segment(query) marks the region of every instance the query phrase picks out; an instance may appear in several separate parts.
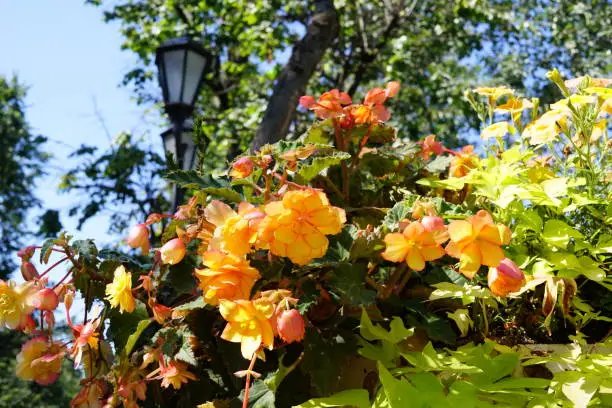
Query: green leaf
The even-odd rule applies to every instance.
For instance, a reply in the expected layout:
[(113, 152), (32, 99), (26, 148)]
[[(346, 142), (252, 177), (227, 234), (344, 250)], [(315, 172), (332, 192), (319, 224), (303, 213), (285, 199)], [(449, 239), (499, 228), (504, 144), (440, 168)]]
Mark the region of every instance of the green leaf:
[(135, 331), (131, 334), (129, 336), (124, 347), (121, 352), (128, 358), (131, 352), (143, 331), (152, 323), (152, 319), (146, 319), (140, 321), (137, 326)]
[(467, 336), (469, 329), (473, 327), (473, 322), (469, 314), (468, 309), (458, 309), (453, 312), (447, 312), (447, 316), (455, 322), (461, 333), (461, 337)]
[(397, 316), (393, 316), (389, 330), (384, 329), (382, 326), (373, 324), (368, 315), (365, 309), (362, 309), (360, 324), (360, 333), (363, 338), (370, 341), (383, 340), (391, 342), (392, 344), (396, 344), (405, 339), (413, 335), (414, 335), (414, 329), (409, 329), (405, 327), (401, 318)]
[(317, 303), (321, 291), (317, 288), (315, 283), (311, 280), (307, 280), (301, 284), (301, 289), (302, 293), (299, 297), (298, 303), (296, 307), (297, 309), (302, 315), (306, 313), (310, 307)]
[(47, 239), (43, 244), (40, 250), (40, 257), (39, 259), (40, 263), (44, 264), (48, 263), (48, 261), (53, 251), (52, 250), (53, 247), (55, 242), (55, 239)]
[(366, 289), (365, 283), (367, 272), (367, 267), (364, 263), (358, 264), (354, 264), (342, 263), (335, 269), (329, 282), (331, 291), (341, 295), (346, 303), (354, 305), (367, 305), (373, 303), (376, 296), (376, 292), (372, 290)]
[(384, 144), (393, 142), (395, 139), (396, 130), (391, 126), (381, 124), (377, 124), (372, 130), (369, 137), (369, 142), (376, 143)]
[[(275, 401), (275, 393), (266, 385), (264, 381), (260, 380), (255, 380), (250, 389), (248, 403), (250, 408), (276, 408)], [(244, 399), (244, 391), (243, 389), (239, 397), (242, 402)]]
[(561, 220), (554, 219), (546, 221), (542, 235), (544, 241), (553, 246), (561, 248), (565, 248), (569, 242), (571, 238), (583, 238), (582, 234)]
[(179, 332), (181, 340), (178, 352), (174, 356), (175, 360), (180, 360), (193, 366), (197, 366), (197, 361), (194, 353), (191, 338), (195, 336), (193, 334), (185, 325)]
[(438, 174), (445, 172), (448, 168), (453, 157), (442, 155), (438, 155), (434, 160), (430, 162), (425, 166), (425, 170), (429, 172), (429, 173)]
[(136, 301), (136, 307), (132, 313), (120, 313), (118, 309), (112, 308), (109, 314), (109, 318), (110, 322), (109, 327), (109, 337), (113, 342), (116, 350), (120, 350), (124, 349), (131, 335), (137, 331), (142, 320), (146, 320), (149, 318), (144, 304), (139, 301)]
[(575, 408), (586, 408), (596, 392), (600, 384), (601, 380), (597, 375), (582, 373), (571, 371), (559, 372), (554, 376), (553, 380), (561, 383), (561, 389), (564, 395), (573, 403)]
[(407, 218), (411, 214), (413, 205), (417, 198), (417, 195), (412, 195), (406, 200), (396, 203), (389, 211), (385, 217), (383, 221), (383, 226), (392, 231), (398, 230), (398, 225), (400, 221)]
[(329, 241), (328, 249), (325, 255), (321, 258), (316, 259), (311, 262), (310, 266), (317, 267), (335, 265), (349, 260), (352, 245), (358, 229), (354, 226), (349, 224), (344, 226), (341, 233), (328, 237)]
[(97, 259), (98, 251), (92, 239), (87, 239), (83, 240), (76, 240), (72, 243), (71, 247), (74, 251), (78, 252), (79, 260), (83, 261), (88, 264), (93, 265), (97, 263)]
[(201, 309), (207, 307), (208, 305), (205, 301), (203, 296), (199, 296), (198, 298), (194, 300), (178, 306), (173, 308), (173, 310), (179, 311)]
[(422, 185), (433, 188), (441, 188), (449, 190), (461, 190), (464, 186), (466, 182), (459, 178), (450, 178), (442, 180), (437, 179), (433, 178), (427, 178), (423, 179), (417, 180), (417, 184)]
[(238, 192), (234, 190), (229, 187), (207, 187), (200, 190), (208, 194), (217, 197), (222, 198), (235, 203), (238, 203), (242, 201), (242, 196)]
[(415, 407), (419, 406), (423, 403), (420, 392), (407, 381), (404, 379), (395, 379), (383, 365), (379, 362), (377, 364), (379, 372), (379, 377), (389, 404), (390, 408), (403, 408), (415, 406)]
[(343, 161), (348, 159), (352, 156), (345, 152), (335, 152), (330, 155), (315, 158), (308, 164), (301, 164), (296, 173), (296, 182), (303, 184), (308, 183), (322, 171)]
[(175, 183), (180, 186), (184, 188), (191, 188), (198, 189), (205, 188), (213, 186), (217, 186), (217, 183), (210, 178), (204, 178), (199, 175), (195, 170), (183, 171), (185, 170), (175, 170), (167, 173), (164, 177), (168, 180)]
[(353, 389), (349, 390), (345, 390), (328, 397), (322, 398), (315, 398), (296, 406), (292, 408), (315, 408), (338, 407), (346, 407), (348, 406), (360, 408), (370, 408), (370, 404), (368, 391), (363, 389)]

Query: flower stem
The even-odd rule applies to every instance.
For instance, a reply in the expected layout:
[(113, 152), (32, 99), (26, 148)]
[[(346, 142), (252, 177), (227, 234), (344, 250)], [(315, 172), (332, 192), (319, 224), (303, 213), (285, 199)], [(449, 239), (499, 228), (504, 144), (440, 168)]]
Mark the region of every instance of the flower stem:
[(64, 257), (55, 263), (43, 272), (39, 277), (39, 279), (43, 277), (50, 271), (56, 267), (56, 266), (65, 261), (69, 258), (68, 257)]
[(247, 371), (246, 377), (245, 390), (244, 398), (242, 408), (246, 408), (248, 407), (249, 395), (250, 388), (251, 374), (252, 371), (257, 358), (257, 351), (254, 353)]

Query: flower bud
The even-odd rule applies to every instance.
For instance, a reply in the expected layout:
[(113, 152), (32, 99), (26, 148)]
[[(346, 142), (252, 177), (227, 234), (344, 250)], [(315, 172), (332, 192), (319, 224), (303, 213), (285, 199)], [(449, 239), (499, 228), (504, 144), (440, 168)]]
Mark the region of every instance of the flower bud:
[(149, 230), (145, 224), (137, 224), (130, 229), (126, 242), (131, 248), (140, 248), (143, 254), (146, 254), (149, 250)]
[(161, 214), (157, 213), (151, 213), (147, 218), (145, 222), (146, 225), (148, 225), (160, 222), (162, 219), (163, 218)]
[(33, 255), (37, 247), (33, 246), (28, 246), (18, 251), (17, 254), (24, 261), (28, 261)]
[(300, 341), (304, 338), (305, 330), (304, 320), (300, 313), (295, 309), (291, 309), (282, 312), (277, 319), (277, 327), (279, 335), (284, 342), (289, 343)]
[(179, 238), (174, 238), (163, 245), (160, 249), (162, 263), (167, 264), (173, 265), (179, 263), (184, 257), (186, 253), (186, 247), (184, 242)]
[(269, 168), (268, 167), (272, 164), (273, 160), (273, 158), (271, 155), (267, 154), (266, 154), (262, 156), (261, 156), (257, 164), (259, 164), (257, 165), (263, 169)]
[(498, 296), (503, 297), (507, 296), (509, 293), (519, 291), (525, 282), (525, 278), (523, 273), (515, 263), (508, 258), (504, 258), (497, 267), (490, 267), (488, 275), (488, 284), (492, 293)]
[(63, 302), (65, 306), (66, 310), (69, 310), (71, 307), (73, 303), (74, 293), (69, 291), (69, 292), (66, 293), (64, 297)]
[(33, 298), (32, 303), (35, 308), (42, 310), (51, 311), (56, 309), (59, 303), (59, 299), (58, 296), (53, 289), (47, 288), (43, 288), (36, 293)]
[(421, 223), (425, 229), (426, 230), (431, 232), (437, 230), (444, 229), (444, 222), (442, 218), (437, 216), (425, 216), (421, 218)]
[(21, 273), (24, 280), (29, 281), (39, 277), (39, 275), (35, 266), (29, 261), (25, 261), (21, 263), (20, 269)]
[(248, 157), (242, 157), (235, 161), (232, 165), (232, 169), (230, 172), (230, 176), (234, 178), (245, 178), (249, 176), (252, 172), (254, 168), (254, 164), (252, 160)]

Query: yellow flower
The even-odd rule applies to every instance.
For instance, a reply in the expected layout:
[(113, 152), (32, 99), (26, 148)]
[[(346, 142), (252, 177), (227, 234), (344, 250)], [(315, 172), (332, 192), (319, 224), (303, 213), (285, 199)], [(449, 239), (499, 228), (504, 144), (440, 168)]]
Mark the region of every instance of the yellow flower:
[(0, 327), (5, 327), (14, 330), (20, 327), (27, 318), (34, 310), (34, 304), (33, 306), (34, 297), (37, 292), (36, 288), (32, 282), (28, 282), (18, 285), (13, 281), (10, 280), (7, 282), (0, 280)]
[(551, 124), (541, 123), (536, 121), (536, 122), (529, 124), (525, 129), (523, 133), (523, 138), (528, 139), (531, 145), (538, 145), (543, 144), (554, 141), (559, 134), (559, 129), (557, 125), (553, 123)]
[(504, 86), (499, 87), (480, 87), (473, 90), (476, 94), (489, 97), (495, 100), (502, 96), (507, 95), (514, 95), (514, 90), (508, 87)]
[(595, 104), (597, 101), (597, 97), (593, 95), (572, 95), (568, 98), (565, 98), (555, 103), (550, 106), (551, 110), (565, 111), (570, 112), (568, 105), (571, 102), (572, 105), (576, 107), (583, 105), (590, 104)]
[(106, 299), (108, 300), (112, 307), (119, 307), (121, 314), (125, 311), (131, 313), (135, 307), (135, 300), (132, 293), (132, 276), (130, 272), (127, 272), (123, 266), (119, 266), (114, 272), (113, 282), (106, 286)]
[(533, 108), (533, 103), (527, 99), (511, 98), (504, 104), (500, 105), (496, 107), (495, 112), (499, 112), (503, 113), (507, 112), (512, 114), (521, 112), (526, 109)]
[(507, 226), (500, 224), (494, 224), (493, 220), (490, 214), (483, 210), (479, 210), (476, 215), (470, 217), (466, 220), (459, 220), (451, 222), (448, 227), (448, 232), (451, 240), (446, 247), (446, 251), (449, 255), (459, 259), (459, 271), (471, 279), (478, 271), (481, 265), (493, 267), (497, 267), (501, 261), (505, 256), (503, 251), (500, 246), (509, 244), (511, 233)]
[(231, 342), (241, 343), (241, 353), (245, 359), (252, 359), (254, 354), (258, 351), (261, 346), (272, 349), (274, 340), (274, 333), (269, 319), (274, 314), (275, 308), (273, 304), (264, 299), (259, 299), (254, 301), (242, 300), (231, 301), (221, 299), (219, 309), (223, 318), (228, 322), (221, 336), (221, 338)]
[(600, 114), (606, 113), (607, 114), (612, 115), (612, 98), (607, 98), (603, 103), (600, 108)]
[(508, 133), (515, 133), (515, 128), (508, 123), (508, 122), (505, 121), (501, 122), (495, 123), (489, 126), (482, 130), (481, 135), (480, 135), (483, 140), (487, 140), (492, 137), (495, 138), (501, 138)]
[(237, 214), (231, 207), (221, 201), (215, 200), (208, 205), (205, 210), (205, 215), (209, 222), (216, 226), (209, 248), (213, 250), (222, 250), (233, 254), (239, 256), (245, 255), (251, 251), (257, 237), (259, 223), (265, 217), (265, 213), (256, 207), (249, 203), (245, 202), (240, 203)]
[(227, 254), (220, 251), (209, 251), (203, 254), (203, 264), (208, 268), (195, 270), (196, 276), (199, 280), (200, 284), (206, 303), (212, 305), (218, 305), (220, 299), (234, 300), (239, 299), (248, 299), (252, 288), (256, 280), (260, 278), (259, 272), (254, 268), (250, 266), (247, 260), (231, 254)]
[(326, 253), (329, 241), (326, 236), (339, 233), (347, 219), (344, 210), (331, 206), (325, 194), (314, 189), (287, 192), (281, 201), (269, 203), (265, 206), (266, 217), (260, 222), (258, 247), (269, 248), (272, 253), (279, 256), (288, 257), (293, 262), (299, 265), (306, 265), (313, 259), (321, 257)]
[(413, 221), (400, 233), (391, 233), (386, 235), (384, 241), (387, 247), (381, 256), (385, 259), (394, 262), (401, 262), (405, 261), (410, 268), (416, 271), (423, 271), (426, 261), (431, 261), (442, 257), (445, 253), (444, 249), (435, 241), (434, 232), (426, 230), (424, 226), (418, 221)]
[(30, 340), (23, 345), (21, 351), (17, 356), (16, 375), (23, 380), (33, 380), (41, 385), (49, 385), (56, 381), (59, 376), (65, 351), (59, 344), (49, 344), (46, 338), (38, 337)]
[(599, 121), (593, 126), (591, 135), (590, 140), (591, 142), (595, 142), (603, 135), (607, 133), (607, 120), (603, 119)]

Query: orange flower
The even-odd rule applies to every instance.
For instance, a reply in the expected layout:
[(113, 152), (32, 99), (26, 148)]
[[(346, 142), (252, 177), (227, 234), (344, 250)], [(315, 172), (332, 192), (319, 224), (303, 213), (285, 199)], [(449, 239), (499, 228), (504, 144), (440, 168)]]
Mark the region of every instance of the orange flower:
[(218, 305), (220, 299), (234, 300), (237, 299), (248, 299), (255, 281), (260, 278), (259, 272), (254, 268), (250, 266), (248, 261), (231, 254), (227, 254), (220, 251), (209, 251), (203, 254), (203, 264), (208, 268), (195, 270), (196, 276), (199, 280), (200, 284), (206, 303), (212, 305)]
[(231, 342), (241, 343), (241, 352), (244, 358), (250, 360), (261, 346), (272, 349), (274, 340), (274, 334), (269, 319), (274, 314), (275, 306), (265, 299), (260, 299), (252, 301), (244, 300), (231, 301), (220, 299), (219, 310), (224, 319), (228, 322), (221, 336), (221, 338)]
[(162, 379), (161, 386), (167, 388), (171, 386), (175, 389), (180, 389), (184, 383), (186, 383), (190, 380), (195, 380), (196, 376), (192, 373), (188, 371), (187, 364), (174, 360), (172, 360), (166, 364), (161, 358), (159, 368), (152, 372), (146, 377), (153, 378), (153, 376), (159, 372), (159, 375), (154, 379)]
[(230, 176), (233, 178), (238, 178), (240, 179), (248, 177), (252, 172), (254, 168), (254, 164), (252, 160), (248, 157), (241, 157), (232, 164), (232, 169), (230, 172)]
[(265, 210), (267, 216), (260, 224), (259, 246), (263, 248), (269, 248), (272, 253), (279, 256), (288, 257), (293, 262), (299, 265), (305, 265), (313, 259), (321, 257), (326, 253), (329, 241), (325, 235), (333, 235), (339, 233), (347, 219), (344, 210), (330, 205), (325, 193), (309, 188), (303, 190), (287, 192), (283, 197), (282, 201), (272, 202), (266, 205)]
[(381, 88), (375, 88), (370, 90), (366, 95), (362, 105), (356, 105), (348, 107), (347, 110), (354, 119), (354, 123), (359, 124), (370, 124), (387, 121), (390, 117), (390, 112), (382, 105), (387, 99), (396, 95), (399, 90), (400, 85), (399, 82), (393, 81), (388, 83), (385, 89)]
[(501, 224), (494, 224), (492, 217), (487, 211), (481, 210), (475, 215), (470, 217), (466, 220), (459, 220), (451, 222), (448, 227), (448, 231), (451, 241), (446, 247), (446, 251), (449, 255), (459, 259), (459, 271), (471, 279), (478, 271), (481, 265), (493, 267), (497, 267), (505, 257), (504, 253), (500, 246), (509, 244), (511, 237), (511, 232), (508, 227)]
[(343, 110), (342, 105), (348, 105), (352, 103), (352, 101), (349, 95), (334, 88), (333, 90), (326, 92), (319, 97), (318, 102), (314, 97), (307, 95), (301, 97), (299, 101), (301, 106), (307, 109), (313, 110), (316, 116), (322, 119), (343, 115)]
[(216, 226), (209, 248), (213, 250), (223, 250), (238, 256), (242, 256), (250, 252), (256, 240), (258, 231), (258, 225), (265, 216), (265, 213), (258, 208), (249, 203), (245, 202), (240, 203), (237, 214), (230, 206), (218, 200), (214, 200), (205, 208), (205, 215), (208, 221)]
[(386, 248), (382, 255), (384, 259), (394, 262), (406, 262), (410, 268), (416, 271), (423, 271), (426, 261), (431, 261), (442, 257), (445, 253), (443, 248), (435, 240), (434, 232), (426, 230), (422, 223), (413, 220), (401, 233), (391, 233), (386, 235), (384, 239)]
[(80, 363), (83, 352), (87, 346), (94, 350), (98, 349), (99, 340), (97, 331), (100, 323), (100, 318), (99, 317), (89, 321), (84, 325), (79, 324), (72, 326), (73, 334), (75, 338), (72, 351), (70, 357), (74, 359), (74, 366), (77, 367)]
[(35, 285), (31, 282), (26, 282), (19, 285), (10, 280), (7, 282), (0, 280), (0, 327), (5, 327), (14, 330), (26, 322), (27, 318), (34, 310), (34, 298), (37, 292)]
[(523, 273), (515, 263), (508, 258), (504, 258), (497, 267), (493, 267), (489, 268), (488, 279), (488, 284), (491, 291), (494, 294), (501, 297), (505, 297), (510, 293), (519, 291), (525, 282), (525, 277)]
[(56, 381), (59, 376), (65, 351), (59, 344), (49, 344), (46, 338), (38, 337), (30, 340), (23, 345), (21, 351), (17, 356), (16, 375), (23, 380), (33, 380), (40, 385), (49, 385)]
[(103, 390), (104, 384), (103, 380), (99, 379), (84, 386), (71, 401), (70, 406), (72, 408), (102, 408), (103, 406), (102, 398), (104, 394)]
[(435, 135), (431, 134), (426, 137), (423, 142), (418, 142), (419, 145), (421, 145), (421, 157), (425, 160), (429, 159), (432, 154), (440, 155), (443, 151), (443, 145), (439, 142), (435, 141)]
[(472, 169), (476, 167), (478, 161), (478, 157), (473, 153), (474, 149), (474, 145), (468, 145), (463, 147), (461, 151), (457, 153), (453, 159), (450, 164), (449, 171), (449, 175), (452, 177), (456, 177), (458, 178), (466, 176), (470, 171)]

